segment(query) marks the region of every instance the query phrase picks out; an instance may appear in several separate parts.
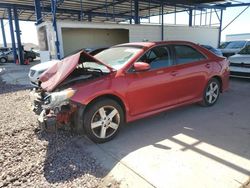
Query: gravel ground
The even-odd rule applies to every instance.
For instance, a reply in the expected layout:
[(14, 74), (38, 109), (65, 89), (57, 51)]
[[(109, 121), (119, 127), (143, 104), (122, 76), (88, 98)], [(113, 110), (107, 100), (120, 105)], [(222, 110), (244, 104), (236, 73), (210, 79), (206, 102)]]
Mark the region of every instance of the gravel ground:
[(69, 132), (63, 131), (58, 131), (57, 134), (45, 133), (40, 130), (35, 116), (31, 110), (31, 104), (28, 96), (29, 92), (25, 86), (15, 85), (7, 85), (1, 81), (1, 74), (0, 76), (0, 187), (12, 187), (16, 186), (27, 187), (119, 187), (119, 183), (107, 178), (103, 178), (107, 173), (91, 154), (84, 150), (84, 145), (86, 140)]

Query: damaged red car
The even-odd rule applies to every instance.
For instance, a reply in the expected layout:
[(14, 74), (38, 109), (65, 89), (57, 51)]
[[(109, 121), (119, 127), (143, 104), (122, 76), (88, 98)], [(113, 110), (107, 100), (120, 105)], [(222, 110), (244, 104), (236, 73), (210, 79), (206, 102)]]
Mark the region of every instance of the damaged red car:
[(115, 46), (103, 51), (95, 56), (91, 56), (83, 51), (64, 59), (56, 64), (41, 75), (39, 82), (39, 87), (33, 90), (31, 94), (34, 101), (34, 110), (39, 116), (39, 120), (47, 128), (53, 124), (60, 125), (69, 126), (78, 131), (84, 131), (89, 138), (95, 142), (100, 143), (108, 141), (116, 136), (121, 126), (125, 123), (149, 116), (169, 109), (193, 103), (200, 103), (205, 106), (211, 106), (216, 103), (221, 93), (227, 90), (229, 85), (229, 64), (227, 60), (212, 53), (206, 49), (194, 43), (182, 41), (168, 41), (164, 42), (152, 42), (130, 43)]

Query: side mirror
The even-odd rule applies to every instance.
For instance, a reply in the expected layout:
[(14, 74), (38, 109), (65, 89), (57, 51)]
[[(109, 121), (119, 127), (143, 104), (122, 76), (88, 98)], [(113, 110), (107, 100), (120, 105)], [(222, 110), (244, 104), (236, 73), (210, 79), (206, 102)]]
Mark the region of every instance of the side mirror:
[(137, 72), (146, 71), (150, 69), (151, 68), (149, 64), (144, 62), (135, 62), (134, 65), (134, 70)]

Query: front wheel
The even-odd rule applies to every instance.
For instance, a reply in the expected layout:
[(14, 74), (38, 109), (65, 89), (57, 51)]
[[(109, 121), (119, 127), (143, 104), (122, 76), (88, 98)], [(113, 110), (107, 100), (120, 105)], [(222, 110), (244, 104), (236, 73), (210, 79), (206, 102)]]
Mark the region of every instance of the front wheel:
[(124, 121), (124, 116), (123, 111), (121, 107), (116, 101), (109, 99), (101, 99), (103, 100), (99, 100), (90, 106), (86, 111), (84, 115), (84, 129), (88, 137), (93, 141), (97, 143), (103, 143), (108, 141), (114, 138), (117, 134), (120, 128)]
[(217, 79), (213, 78), (208, 82), (208, 83), (204, 91), (203, 98), (203, 100), (202, 105), (205, 106), (213, 106), (217, 101), (219, 97), (220, 93), (220, 83)]
[(0, 63), (7, 63), (7, 59), (3, 57), (1, 58), (0, 59)]

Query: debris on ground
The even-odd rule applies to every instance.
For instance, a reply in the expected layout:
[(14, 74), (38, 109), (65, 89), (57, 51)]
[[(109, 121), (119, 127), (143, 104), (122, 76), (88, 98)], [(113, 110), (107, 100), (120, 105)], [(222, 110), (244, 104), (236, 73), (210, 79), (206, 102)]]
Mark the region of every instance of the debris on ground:
[(29, 91), (26, 86), (5, 84), (1, 79), (1, 73), (0, 75), (0, 149), (0, 187), (13, 187), (17, 186), (26, 187), (119, 187), (120, 184), (111, 179), (107, 181), (105, 177), (107, 173), (93, 156), (84, 149), (84, 143), (78, 144), (79, 140), (85, 141), (81, 137), (66, 131), (59, 131), (55, 134), (44, 133), (39, 127), (37, 122), (37, 118), (31, 110), (31, 102), (29, 98)]

